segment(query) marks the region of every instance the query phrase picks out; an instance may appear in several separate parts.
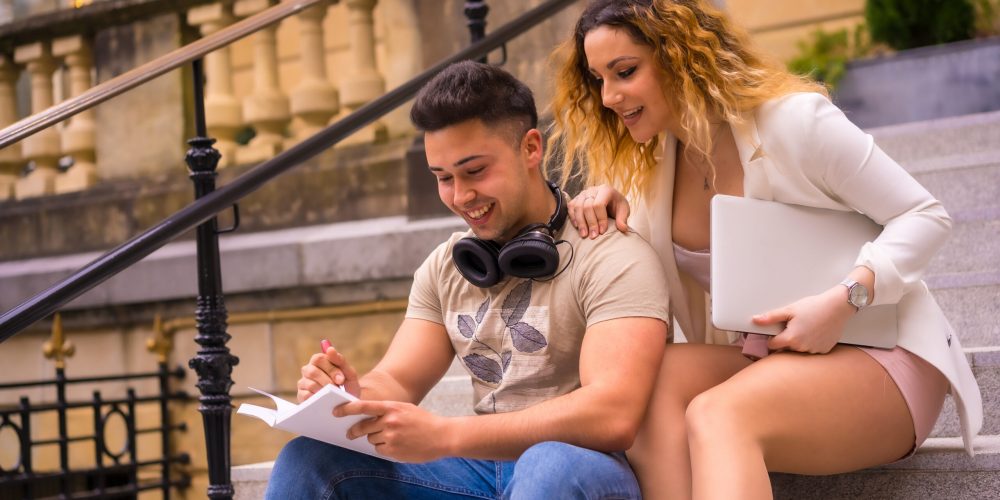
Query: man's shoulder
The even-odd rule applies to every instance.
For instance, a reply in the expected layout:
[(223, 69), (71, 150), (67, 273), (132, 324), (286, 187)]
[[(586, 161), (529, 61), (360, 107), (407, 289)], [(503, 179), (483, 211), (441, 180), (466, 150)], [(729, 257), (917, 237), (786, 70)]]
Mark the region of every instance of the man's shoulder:
[(627, 259), (631, 258), (642, 259), (655, 254), (647, 240), (632, 228), (628, 228), (627, 234), (620, 231), (617, 227), (613, 219), (609, 219), (607, 231), (594, 239), (581, 237), (574, 227), (570, 227), (564, 230), (562, 237), (571, 244), (580, 255), (586, 255), (605, 256), (614, 253), (616, 258), (622, 258)]

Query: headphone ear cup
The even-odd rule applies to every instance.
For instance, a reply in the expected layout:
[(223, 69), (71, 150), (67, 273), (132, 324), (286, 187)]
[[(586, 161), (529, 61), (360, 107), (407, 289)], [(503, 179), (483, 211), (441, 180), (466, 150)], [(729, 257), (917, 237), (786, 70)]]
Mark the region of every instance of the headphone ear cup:
[(503, 273), (520, 278), (539, 278), (549, 276), (555, 273), (558, 267), (559, 259), (559, 254), (553, 239), (548, 234), (533, 232), (514, 239), (509, 242), (500, 250), (498, 260), (499, 268)]
[(498, 264), (498, 255), (499, 251), (494, 243), (471, 237), (464, 237), (454, 244), (452, 252), (453, 262), (456, 268), (465, 279), (474, 285), (483, 288), (488, 288), (496, 284), (504, 278), (504, 274)]

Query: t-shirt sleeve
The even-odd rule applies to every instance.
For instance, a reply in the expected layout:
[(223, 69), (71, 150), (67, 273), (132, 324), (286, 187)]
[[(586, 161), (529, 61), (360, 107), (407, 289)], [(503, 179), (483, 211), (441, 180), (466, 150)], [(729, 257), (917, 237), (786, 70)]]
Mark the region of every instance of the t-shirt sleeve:
[(607, 233), (598, 239), (578, 243), (579, 261), (574, 267), (580, 304), (588, 327), (599, 322), (626, 317), (646, 317), (668, 321), (668, 291), (662, 265), (654, 251), (642, 237), (634, 232), (627, 235), (619, 234), (612, 224)]
[(427, 258), (416, 271), (409, 296), (407, 310), (405, 316), (407, 318), (420, 319), (437, 323), (444, 325), (443, 311), (439, 287), (441, 280), (441, 267), (450, 243), (446, 242), (438, 246)]

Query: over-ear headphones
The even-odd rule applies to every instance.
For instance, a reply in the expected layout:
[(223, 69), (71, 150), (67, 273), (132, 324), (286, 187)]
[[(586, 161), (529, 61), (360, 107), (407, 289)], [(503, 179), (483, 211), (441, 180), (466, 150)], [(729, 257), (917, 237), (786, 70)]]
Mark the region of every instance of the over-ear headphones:
[(498, 283), (507, 275), (522, 278), (541, 278), (554, 274), (558, 268), (559, 256), (554, 237), (566, 222), (567, 211), (561, 190), (552, 181), (547, 183), (556, 200), (556, 209), (547, 224), (530, 224), (519, 230), (516, 236), (502, 246), (492, 241), (484, 240), (471, 236), (460, 239), (453, 247), (452, 254), (454, 265), (466, 280), (481, 288), (488, 288)]

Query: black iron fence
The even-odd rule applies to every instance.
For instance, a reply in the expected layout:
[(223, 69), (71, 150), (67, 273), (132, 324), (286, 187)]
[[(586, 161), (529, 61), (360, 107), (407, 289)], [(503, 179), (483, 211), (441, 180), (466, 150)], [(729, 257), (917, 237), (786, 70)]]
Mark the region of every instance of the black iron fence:
[[(190, 462), (187, 453), (171, 453), (171, 432), (186, 431), (185, 424), (174, 424), (168, 406), (170, 402), (190, 399), (184, 391), (171, 390), (171, 380), (183, 379), (185, 372), (181, 367), (169, 369), (164, 359), (159, 360), (157, 371), (122, 375), (70, 378), (65, 375), (64, 358), (72, 354), (71, 344), (64, 342), (57, 324), (53, 340), (46, 344), (46, 355), (56, 360), (55, 378), (0, 384), (0, 394), (37, 388), (54, 389), (54, 402), (32, 402), (28, 396), (21, 396), (17, 404), (0, 405), (0, 439), (6, 460), (14, 459), (13, 463), (0, 463), (0, 499), (23, 499), (53, 498), (68, 499), (107, 498), (135, 498), (142, 491), (160, 490), (164, 499), (170, 499), (172, 488), (186, 488), (191, 479), (185, 472), (177, 470), (177, 465)], [(124, 397), (106, 397), (96, 389), (89, 400), (70, 401), (66, 390), (73, 385), (121, 382), (132, 384), (155, 380), (157, 388), (154, 394), (138, 395), (133, 387), (126, 387)], [(155, 406), (159, 414), (158, 423), (139, 422), (139, 408), (147, 405)], [(35, 459), (53, 447), (57, 463), (37, 464)], [(139, 436), (156, 435), (158, 444), (149, 446), (149, 450), (140, 449)], [(74, 433), (69, 430), (71, 417), (77, 426), (88, 430)], [(71, 446), (85, 453), (71, 453)]]

